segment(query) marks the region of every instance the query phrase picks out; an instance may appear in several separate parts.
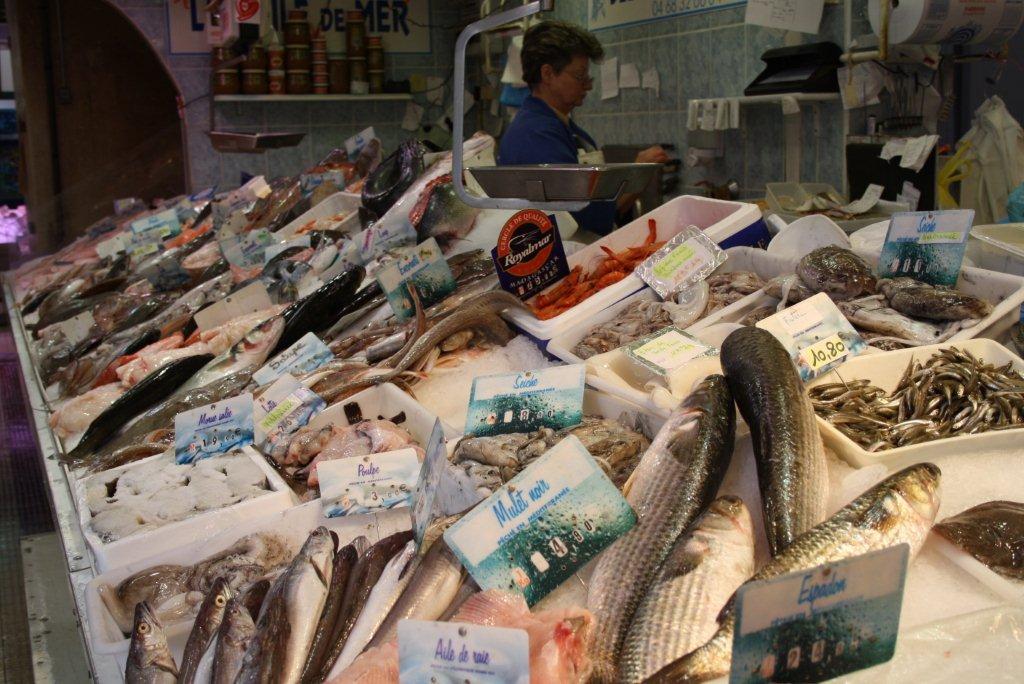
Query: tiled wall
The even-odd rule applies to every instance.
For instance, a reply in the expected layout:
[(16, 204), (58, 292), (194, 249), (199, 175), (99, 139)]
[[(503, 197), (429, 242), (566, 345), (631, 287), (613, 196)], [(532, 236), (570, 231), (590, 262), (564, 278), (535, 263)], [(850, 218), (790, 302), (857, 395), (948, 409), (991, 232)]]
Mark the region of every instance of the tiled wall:
[[(762, 69), (760, 57), (766, 49), (784, 46), (785, 31), (744, 24), (745, 5), (697, 14), (670, 18), (632, 26), (596, 31), (609, 57), (637, 64), (641, 69), (657, 67), (661, 84), (659, 96), (648, 90), (633, 89), (621, 91), (618, 97), (601, 101), (599, 83), (574, 117), (601, 144), (616, 143), (633, 144), (673, 142), (680, 156), (685, 152), (690, 136), (686, 128), (687, 101), (693, 98), (738, 96)], [(739, 181), (744, 196), (763, 196), (765, 182), (784, 180), (783, 119), (778, 105), (747, 105), (741, 111), (741, 128), (724, 132), (725, 156), (709, 169), (698, 167), (684, 171), (684, 185), (692, 192), (694, 183), (705, 178), (719, 184), (733, 177)], [(801, 163), (801, 180), (829, 182), (842, 189), (842, 109), (838, 102), (804, 106)], [(819, 35), (799, 34), (798, 40), (807, 43), (829, 40), (843, 47), (843, 5), (826, 5)], [(586, 26), (586, 1), (563, 0), (556, 4), (556, 16)], [(854, 37), (864, 32), (866, 24), (866, 0), (854, 0)]]
[[(784, 31), (744, 25), (742, 6), (596, 32), (610, 57), (659, 70), (661, 94), (637, 89), (622, 91), (617, 98), (601, 101), (598, 85), (574, 116), (601, 144), (671, 142), (682, 156), (690, 138), (686, 128), (687, 101), (692, 98), (737, 96), (761, 69), (760, 55), (769, 48), (783, 46), (786, 36)], [(259, 155), (220, 155), (211, 148), (206, 137), (209, 100), (202, 97), (208, 90), (208, 56), (171, 56), (166, 48), (166, 0), (115, 0), (151, 40), (168, 65), (186, 99), (189, 155), (193, 188), (237, 185), (241, 171), (272, 176), (294, 173), (316, 161), (330, 149), (372, 122), (389, 150), (408, 135), (400, 128), (405, 102), (320, 103), (217, 103), (218, 126), (241, 130), (289, 129), (308, 132), (300, 146)], [(739, 181), (744, 196), (763, 196), (765, 182), (784, 179), (783, 120), (778, 105), (744, 106), (739, 129), (723, 133), (726, 154), (710, 168), (686, 169), (683, 184), (692, 192), (694, 183), (706, 178), (719, 184), (733, 177)], [(842, 111), (838, 102), (804, 106), (801, 165), (801, 180), (826, 182), (842, 187)], [(389, 73), (402, 78), (415, 73), (447, 77), (450, 73), (455, 31), (435, 27), (457, 24), (458, 10), (445, 0), (432, 0), (432, 51), (430, 55), (389, 55)], [(820, 34), (791, 36), (802, 42), (829, 40), (843, 46), (843, 5), (826, 5)], [(554, 16), (586, 26), (587, 0), (558, 0)], [(868, 32), (865, 0), (853, 0), (853, 36)], [(443, 106), (429, 108), (424, 121), (433, 121), (443, 113)]]
[[(304, 131), (307, 135), (297, 147), (271, 151), (263, 155), (221, 154), (212, 149), (206, 134), (209, 127), (209, 55), (170, 55), (167, 39), (166, 0), (113, 0), (148, 38), (171, 72), (185, 101), (189, 163), (192, 189), (196, 190), (218, 184), (222, 187), (238, 186), (241, 172), (271, 177), (294, 174), (315, 163), (331, 149), (369, 125), (373, 125), (387, 151), (410, 135), (400, 128), (407, 102), (321, 102), (219, 103), (215, 104), (218, 128), (245, 131), (277, 130)], [(446, 77), (450, 75), (455, 33), (442, 27), (455, 25), (459, 16), (454, 4), (445, 0), (431, 0), (431, 54), (386, 55), (388, 77), (398, 79), (416, 74)], [(432, 122), (442, 115), (450, 97), (448, 88), (443, 106), (430, 106), (420, 94), (416, 100), (427, 108), (423, 122)]]

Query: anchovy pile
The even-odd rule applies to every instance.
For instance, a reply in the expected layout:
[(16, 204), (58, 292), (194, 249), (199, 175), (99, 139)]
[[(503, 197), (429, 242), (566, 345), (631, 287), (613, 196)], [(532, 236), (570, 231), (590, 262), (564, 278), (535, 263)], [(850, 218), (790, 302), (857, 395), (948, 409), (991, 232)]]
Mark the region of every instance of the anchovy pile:
[(956, 436), (1017, 427), (1024, 424), (1024, 376), (1013, 369), (1010, 363), (998, 367), (980, 360), (966, 351), (950, 348), (935, 353), (925, 364), (914, 360), (908, 365), (895, 389), (890, 393), (864, 380), (819, 385), (809, 390), (815, 412), (868, 451), (875, 452)]

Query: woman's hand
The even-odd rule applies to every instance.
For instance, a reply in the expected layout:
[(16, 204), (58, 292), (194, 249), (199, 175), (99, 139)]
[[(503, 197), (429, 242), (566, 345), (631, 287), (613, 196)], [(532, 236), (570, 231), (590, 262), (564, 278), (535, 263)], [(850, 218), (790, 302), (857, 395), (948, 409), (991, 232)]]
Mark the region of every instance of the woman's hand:
[(666, 163), (669, 159), (668, 155), (662, 147), (658, 145), (656, 145), (638, 152), (636, 159), (636, 163)]

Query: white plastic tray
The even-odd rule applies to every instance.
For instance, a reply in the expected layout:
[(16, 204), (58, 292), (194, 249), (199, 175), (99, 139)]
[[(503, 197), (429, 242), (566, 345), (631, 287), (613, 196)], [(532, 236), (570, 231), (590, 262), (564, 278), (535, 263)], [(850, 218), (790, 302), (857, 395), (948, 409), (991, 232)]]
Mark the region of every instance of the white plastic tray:
[[(366, 389), (345, 400), (341, 400), (329, 406), (309, 423), (310, 427), (325, 427), (331, 424), (349, 425), (345, 412), (344, 407), (354, 403), (358, 404), (362, 417), (367, 420), (381, 418), (390, 420), (400, 413), (405, 413), (405, 421), (398, 424), (405, 429), (425, 448), (430, 438), (437, 416), (430, 412), (415, 399), (390, 382), (379, 386)], [(447, 425), (442, 417), (442, 428), (447, 439), (457, 436), (459, 432)]]
[(619, 312), (624, 311), (639, 301), (652, 301), (660, 299), (656, 293), (650, 288), (645, 288), (633, 294), (586, 319), (576, 323), (554, 336), (548, 343), (546, 351), (550, 354), (569, 364), (586, 362), (576, 355), (573, 350), (588, 332), (596, 326), (612, 320), (618, 316)]
[[(689, 225), (696, 225), (718, 243), (726, 243), (729, 239), (760, 221), (760, 211), (756, 205), (690, 196), (682, 196), (674, 199), (571, 255), (566, 258), (570, 269), (578, 265), (586, 267), (604, 255), (602, 246), (618, 251), (643, 244), (649, 235), (648, 221), (653, 218), (657, 224), (657, 241), (668, 240)], [(504, 314), (518, 328), (539, 342), (542, 346), (560, 332), (581, 321), (589, 320), (593, 315), (646, 286), (638, 276), (631, 274), (622, 280), (609, 286), (554, 318), (543, 321), (537, 319), (531, 312), (509, 310)]]
[(290, 488), (259, 454), (249, 446), (243, 449), (266, 475), (270, 490), (266, 493), (221, 509), (204, 512), (185, 519), (169, 523), (154, 530), (134, 534), (106, 544), (87, 526), (92, 516), (85, 497), (85, 489), (92, 477), (109, 477), (111, 473), (125, 472), (156, 459), (166, 458), (166, 452), (116, 469), (76, 481), (74, 490), (82, 533), (93, 557), (97, 571), (102, 572), (129, 564), (158, 553), (169, 551), (188, 544), (193, 540), (211, 536), (225, 529), (232, 528), (255, 515), (285, 510), (296, 504), (297, 499)]
[[(874, 453), (868, 452), (823, 419), (817, 418), (824, 442), (841, 458), (857, 468), (879, 464), (893, 469), (946, 454), (967, 454), (981, 450), (1016, 449), (1024, 435), (1020, 428), (947, 438)], [(887, 391), (894, 389), (909, 363), (914, 359), (925, 361), (936, 351), (952, 347), (967, 351), (982, 360), (998, 366), (1010, 362), (1018, 372), (1024, 372), (1024, 360), (991, 339), (972, 339), (856, 357), (845, 362), (836, 369), (845, 382), (863, 379)], [(830, 372), (808, 383), (809, 387), (841, 381), (835, 372)]]
[[(1005, 339), (1010, 328), (1019, 318), (1019, 307), (1024, 301), (1024, 277), (966, 266), (962, 270), (956, 289), (965, 293), (987, 299), (993, 306), (993, 312), (973, 326), (959, 331), (948, 341), (957, 342), (983, 336), (998, 340)], [(729, 250), (729, 259), (720, 267), (724, 270), (752, 270), (765, 280), (781, 275), (793, 274), (797, 260), (775, 257), (761, 250), (743, 247), (737, 247)], [(779, 301), (762, 290), (748, 296), (694, 324), (689, 330), (695, 332), (717, 323), (726, 322), (737, 323), (751, 310), (764, 306), (775, 306)], [(879, 256), (859, 253), (873, 269)]]
[[(160, 564), (174, 564), (191, 565), (229, 547), (243, 537), (256, 532), (272, 533), (288, 540), (296, 553), (312, 529), (322, 525), (335, 532), (339, 538), (339, 545), (347, 544), (360, 535), (366, 536), (371, 543), (411, 527), (408, 508), (374, 514), (325, 519), (319, 501), (313, 501), (282, 511), (259, 513), (238, 521), (236, 525), (209, 536), (193, 537), (189, 543), (178, 548), (149, 556), (97, 576), (87, 585), (85, 598), (90, 630), (88, 637), (97, 653), (116, 655), (123, 659), (127, 654), (131, 642), (122, 633), (99, 596), (98, 589), (103, 584), (115, 586), (132, 574)], [(164, 628), (177, 663), (181, 661), (181, 654), (193, 621), (183, 621)]]
[(277, 231), (276, 235), (284, 240), (293, 236), (303, 226), (311, 221), (332, 216), (342, 212), (350, 212), (349, 216), (335, 226), (334, 230), (345, 232), (357, 232), (360, 226), (358, 212), (361, 202), (358, 197), (342, 192), (338, 192), (329, 196)]

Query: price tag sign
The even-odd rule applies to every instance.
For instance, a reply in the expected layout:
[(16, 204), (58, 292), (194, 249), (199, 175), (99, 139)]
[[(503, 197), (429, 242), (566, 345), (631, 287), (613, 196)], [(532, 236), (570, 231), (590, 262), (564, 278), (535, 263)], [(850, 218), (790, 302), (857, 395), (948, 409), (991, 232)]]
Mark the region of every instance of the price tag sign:
[(906, 276), (934, 285), (955, 287), (961, 267), (974, 216), (974, 210), (951, 210), (947, 211), (898, 213), (893, 215), (879, 259), (879, 277), (897, 277)]
[(254, 443), (254, 405), (252, 393), (246, 393), (232, 398), (177, 414), (174, 420), (175, 437), (174, 442), (176, 463), (186, 464), (221, 454)]
[(165, 230), (168, 236), (176, 235), (181, 232), (181, 224), (175, 209), (168, 209), (134, 221), (129, 224), (132, 233), (139, 235), (147, 233), (156, 230)]
[(573, 364), (517, 373), (480, 376), (473, 379), (464, 433), (479, 436), (485, 436), (518, 432), (530, 432), (545, 427), (560, 429), (576, 425), (582, 421), (582, 407), (585, 382), (585, 364)]
[(838, 365), (847, 358), (860, 354), (866, 345), (858, 333), (825, 293), (820, 293), (758, 322), (757, 326), (773, 334), (789, 352), (795, 363), (802, 379), (806, 381), (819, 376)]
[(499, 234), (496, 246), (491, 252), (501, 287), (524, 301), (570, 274), (562, 241), (554, 217), (534, 209), (527, 209), (516, 213), (505, 223)]
[(530, 606), (536, 603), (586, 563), (636, 524), (636, 515), (576, 436), (569, 435), (449, 528), (444, 535), (445, 541), (482, 588), (520, 591)]
[(326, 402), (290, 374), (283, 374), (257, 400), (254, 412), (255, 429), (254, 440), (261, 450), (269, 454), (282, 444), (284, 440), (306, 424), (326, 407)]
[(118, 233), (112, 237), (97, 244), (96, 249), (97, 253), (100, 258), (107, 258), (126, 251), (126, 242), (129, 237), (127, 233)]
[(234, 318), (270, 308), (273, 304), (265, 287), (262, 283), (257, 281), (250, 284), (240, 290), (225, 297), (219, 301), (196, 312), (194, 319), (199, 330), (204, 331), (214, 328)]
[(233, 265), (242, 268), (251, 268), (263, 265), (265, 251), (268, 246), (275, 244), (277, 240), (272, 233), (266, 229), (258, 229), (238, 235), (229, 235), (218, 238), (222, 253), (227, 261)]
[(437, 505), (437, 495), (444, 469), (447, 463), (446, 443), (440, 419), (436, 419), (426, 449), (426, 456), (415, 487), (412, 513), (414, 534), (418, 545), (422, 542), (424, 534), (431, 521), (442, 514)]
[(660, 375), (666, 375), (673, 370), (697, 358), (718, 355), (718, 351), (713, 347), (704, 344), (692, 336), (674, 326), (670, 326), (632, 342), (623, 349), (631, 360)]
[(175, 234), (168, 226), (162, 226), (144, 233), (132, 234), (126, 242), (125, 249), (134, 260), (138, 261), (144, 258), (165, 250), (164, 241)]
[(344, 141), (346, 152), (349, 159), (355, 159), (365, 145), (376, 137), (374, 128), (372, 126), (364, 129), (355, 135), (348, 138)]
[(696, 226), (687, 226), (636, 268), (636, 273), (661, 296), (666, 299), (676, 292), (704, 279), (727, 259), (727, 254), (710, 238)]
[(731, 684), (756, 684), (779, 681), (808, 682), (822, 681), (888, 661), (895, 651), (909, 552), (907, 543), (890, 548), (768, 580), (743, 584), (736, 595), (736, 627), (729, 680)]
[(309, 332), (289, 347), (277, 355), (261, 368), (254, 373), (253, 380), (260, 386), (273, 382), (286, 373), (296, 376), (307, 373), (320, 367), (335, 357), (333, 353), (314, 333)]
[(407, 448), (394, 451), (324, 461), (316, 465), (324, 516), (330, 518), (364, 514), (377, 511), (405, 507), (409, 505), (423, 466), (415, 449)]
[(55, 324), (56, 328), (61, 331), (66, 340), (72, 345), (76, 345), (86, 339), (94, 326), (95, 322), (93, 314), (89, 311), (85, 311), (75, 316)]
[(401, 249), (397, 258), (380, 270), (377, 278), (398, 320), (406, 320), (414, 314), (415, 308), (407, 286), (410, 282), (415, 288), (422, 307), (425, 308), (445, 298), (455, 290), (456, 284), (450, 269), (435, 239), (430, 238), (418, 245)]
[(423, 621), (406, 619), (398, 622), (399, 682), (414, 684), (438, 682), (471, 682), (475, 684), (530, 684), (529, 658), (529, 638), (525, 630), (460, 623)]

